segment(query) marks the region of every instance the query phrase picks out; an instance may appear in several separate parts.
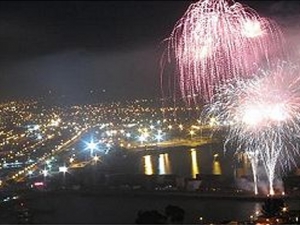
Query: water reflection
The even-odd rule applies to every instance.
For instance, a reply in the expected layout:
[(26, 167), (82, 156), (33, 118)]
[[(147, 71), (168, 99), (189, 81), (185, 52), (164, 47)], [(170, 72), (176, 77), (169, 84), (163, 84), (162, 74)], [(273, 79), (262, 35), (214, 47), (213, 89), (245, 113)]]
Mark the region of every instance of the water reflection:
[(144, 173), (147, 175), (152, 175), (153, 173), (153, 168), (152, 164), (151, 155), (145, 155), (144, 157), (143, 155), (144, 161)]
[(171, 174), (172, 173), (171, 170), (170, 162), (169, 158), (169, 154), (167, 153), (165, 153), (164, 156), (166, 168), (166, 174)]
[(209, 147), (205, 148), (186, 148), (168, 149), (168, 148), (158, 151), (144, 152), (147, 154), (143, 156), (139, 156), (139, 172), (148, 175), (166, 175), (173, 174), (182, 177), (196, 178), (196, 174), (212, 174), (217, 175), (232, 176), (232, 171), (231, 162), (224, 161), (223, 155), (220, 154), (221, 151), (216, 150), (212, 151)]
[(195, 178), (196, 178), (196, 175), (199, 174), (199, 169), (197, 159), (197, 153), (195, 149), (193, 147), (190, 152), (191, 152), (192, 169), (192, 177)]
[(160, 154), (159, 157), (159, 174), (166, 174), (166, 168), (164, 154)]
[(219, 163), (218, 156), (220, 155), (216, 154), (214, 156), (213, 165), (213, 169), (212, 173), (215, 175), (221, 175), (222, 173), (220, 162)]
[(166, 154), (160, 154), (159, 157), (159, 166), (158, 164), (159, 168), (158, 168), (159, 170), (159, 174), (163, 175), (168, 174), (172, 173), (171, 172), (170, 167), (170, 163), (168, 153), (164, 153)]

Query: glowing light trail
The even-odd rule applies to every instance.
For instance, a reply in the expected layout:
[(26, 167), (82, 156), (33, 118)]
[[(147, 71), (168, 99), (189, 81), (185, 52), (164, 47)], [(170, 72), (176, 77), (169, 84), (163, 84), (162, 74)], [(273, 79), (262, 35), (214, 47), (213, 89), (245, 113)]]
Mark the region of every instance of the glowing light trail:
[(261, 70), (257, 75), (255, 79), (247, 80), (246, 79), (233, 82), (223, 86), (219, 92), (214, 97), (213, 103), (209, 105), (205, 115), (212, 116), (223, 124), (229, 124), (228, 129), (227, 140), (225, 146), (229, 143), (235, 143), (237, 146), (237, 152), (246, 152), (252, 164), (254, 179), (256, 181), (257, 166), (259, 161), (263, 163), (268, 177), (270, 195), (274, 194), (273, 182), (277, 174), (279, 177), (278, 168), (282, 171), (289, 168), (293, 165), (295, 157), (299, 155), (300, 123), (300, 69), (291, 63), (283, 62), (279, 62), (273, 66), (268, 70)]

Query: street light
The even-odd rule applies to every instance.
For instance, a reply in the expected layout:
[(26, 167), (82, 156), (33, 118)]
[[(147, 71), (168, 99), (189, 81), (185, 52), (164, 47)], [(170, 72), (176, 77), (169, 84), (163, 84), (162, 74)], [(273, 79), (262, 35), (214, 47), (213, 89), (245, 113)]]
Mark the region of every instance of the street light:
[(155, 138), (157, 141), (158, 142), (162, 141), (163, 139), (162, 135), (163, 134), (159, 133), (155, 136)]
[(98, 146), (98, 143), (95, 143), (93, 139), (89, 142), (85, 144), (87, 144), (87, 149), (91, 150), (90, 151), (90, 155), (92, 158), (94, 151), (95, 150), (96, 150)]
[(44, 169), (42, 172), (44, 178), (44, 182), (46, 182), (46, 178), (48, 175), (49, 174), (47, 169)]
[(61, 172), (66, 173), (68, 169), (66, 166), (61, 166), (63, 167), (59, 167), (59, 172)]
[(98, 163), (96, 162), (100, 161), (100, 157), (96, 155), (93, 157), (93, 158), (94, 163)]
[(72, 156), (69, 160), (70, 163), (73, 163), (74, 162), (74, 158)]
[(146, 138), (144, 134), (143, 134), (139, 136), (139, 140), (141, 143), (142, 145), (146, 140)]
[(63, 167), (59, 167), (59, 172), (62, 172), (63, 174), (63, 185), (65, 185), (65, 175), (68, 170), (69, 169), (65, 166), (61, 166)]
[(220, 154), (215, 153), (217, 154), (212, 155), (214, 156), (214, 162), (216, 160), (219, 155)]
[(189, 132), (191, 136), (191, 140), (193, 137), (194, 134), (195, 136), (195, 131), (193, 130), (192, 130)]
[(44, 169), (42, 172), (45, 178), (46, 177), (48, 176), (48, 170)]
[(97, 144), (92, 141), (93, 142), (88, 143), (88, 146), (87, 147), (91, 150), (95, 150), (97, 146)]

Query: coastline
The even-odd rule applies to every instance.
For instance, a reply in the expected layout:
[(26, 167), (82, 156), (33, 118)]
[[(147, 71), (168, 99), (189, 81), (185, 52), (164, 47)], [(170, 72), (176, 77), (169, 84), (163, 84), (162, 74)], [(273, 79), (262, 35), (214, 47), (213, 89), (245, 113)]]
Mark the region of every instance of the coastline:
[(247, 201), (262, 202), (269, 198), (280, 198), (286, 200), (300, 200), (300, 196), (278, 195), (273, 196), (261, 195), (254, 195), (246, 194), (242, 195), (238, 194), (210, 193), (193, 192), (183, 191), (156, 191), (134, 190), (127, 190), (109, 189), (105, 189), (99, 188), (101, 189), (78, 190), (64, 189), (58, 190), (54, 190), (43, 192), (31, 192), (31, 194), (36, 195), (48, 195), (55, 194), (53, 195), (60, 194), (69, 194), (93, 196), (118, 196), (137, 197), (142, 196), (169, 197), (187, 198), (210, 199), (233, 200), (242, 201)]

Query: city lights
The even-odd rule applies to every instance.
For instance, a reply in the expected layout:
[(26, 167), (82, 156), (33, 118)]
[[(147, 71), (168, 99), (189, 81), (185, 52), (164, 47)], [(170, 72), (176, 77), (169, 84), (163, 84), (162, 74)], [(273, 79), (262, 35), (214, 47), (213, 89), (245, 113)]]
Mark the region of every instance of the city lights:
[(155, 137), (155, 138), (157, 141), (158, 142), (159, 142), (163, 140), (163, 135), (160, 133), (158, 133)]
[(96, 150), (100, 150), (98, 149), (98, 145), (99, 143), (94, 142), (94, 140), (92, 139), (88, 142), (86, 142), (86, 149), (90, 151), (90, 156), (93, 157), (95, 149)]
[(42, 172), (43, 176), (46, 177), (49, 175), (48, 169), (47, 171), (45, 168)]
[(59, 167), (59, 172), (66, 173), (68, 170), (69, 169), (65, 166), (61, 166), (63, 167)]

